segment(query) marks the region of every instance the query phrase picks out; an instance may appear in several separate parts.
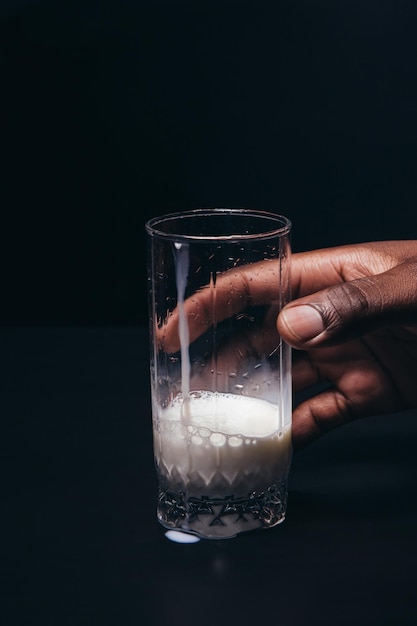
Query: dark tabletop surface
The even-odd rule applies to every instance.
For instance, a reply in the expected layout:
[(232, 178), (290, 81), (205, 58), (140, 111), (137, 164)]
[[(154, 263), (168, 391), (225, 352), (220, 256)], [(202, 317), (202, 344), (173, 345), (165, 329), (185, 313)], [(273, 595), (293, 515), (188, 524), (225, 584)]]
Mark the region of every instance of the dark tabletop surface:
[(1, 622), (4, 626), (42, 624), (69, 625), (162, 626), (265, 624), (296, 626), (307, 624), (417, 625), (416, 560), (417, 492), (417, 412), (369, 418), (334, 431), (293, 457), (287, 520), (274, 529), (249, 533), (230, 540), (201, 541), (188, 545), (171, 542), (156, 519), (156, 481), (152, 455), (147, 328), (5, 328), (0, 331), (1, 377), (1, 456), (3, 463), (2, 549)]

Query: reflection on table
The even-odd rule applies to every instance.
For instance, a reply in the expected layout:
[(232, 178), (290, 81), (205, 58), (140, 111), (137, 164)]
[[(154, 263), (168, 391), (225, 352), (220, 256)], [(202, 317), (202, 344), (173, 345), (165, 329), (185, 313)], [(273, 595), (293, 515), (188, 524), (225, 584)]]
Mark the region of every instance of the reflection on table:
[(10, 617), (5, 624), (41, 624), (189, 625), (273, 623), (288, 626), (310, 624), (409, 625), (417, 623), (417, 603), (415, 584), (417, 503), (416, 412), (369, 418), (329, 434), (294, 457), (291, 475), (287, 520), (272, 530), (253, 531), (230, 540), (199, 541), (185, 544), (170, 540), (156, 519), (156, 481), (152, 452), (148, 365), (147, 329), (17, 328), (0, 330), (2, 361), (1, 391), (3, 424), (11, 435), (2, 439), (2, 456), (6, 464), (3, 509), (5, 547), (2, 560), (7, 570), (3, 606)]

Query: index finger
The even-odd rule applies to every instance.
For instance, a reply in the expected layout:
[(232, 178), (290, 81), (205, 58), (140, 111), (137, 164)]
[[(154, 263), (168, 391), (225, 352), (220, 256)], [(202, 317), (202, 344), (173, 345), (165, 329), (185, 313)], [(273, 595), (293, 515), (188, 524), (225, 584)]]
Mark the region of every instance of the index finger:
[[(251, 305), (279, 304), (278, 310), (285, 304), (280, 298), (280, 273), (281, 261), (273, 259), (242, 266), (218, 275), (215, 282), (202, 288), (184, 302), (184, 314), (188, 322), (190, 343), (201, 335), (212, 325), (236, 314)], [(293, 254), (291, 258), (291, 291), (298, 297), (309, 295), (327, 287), (377, 271), (384, 265), (392, 264), (392, 257), (398, 245), (385, 243), (383, 244), (358, 244), (327, 248)], [(166, 352), (173, 353), (180, 349), (179, 332), (179, 312), (177, 307), (156, 332), (159, 343)]]
[[(189, 337), (190, 343), (201, 335), (211, 326), (237, 314), (248, 306), (275, 303), (279, 298), (279, 260), (267, 260), (258, 263), (241, 266), (218, 275), (213, 283), (204, 287), (185, 300), (183, 307), (184, 315), (188, 323)], [(180, 347), (179, 332), (179, 308), (176, 307), (162, 326), (156, 332), (159, 343), (165, 352), (172, 353), (178, 351)]]

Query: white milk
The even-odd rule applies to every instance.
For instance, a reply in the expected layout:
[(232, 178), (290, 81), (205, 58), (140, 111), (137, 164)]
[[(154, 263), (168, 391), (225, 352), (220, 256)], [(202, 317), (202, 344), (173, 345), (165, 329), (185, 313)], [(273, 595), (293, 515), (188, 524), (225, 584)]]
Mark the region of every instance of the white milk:
[(154, 446), (155, 458), (161, 474), (173, 488), (195, 496), (204, 495), (216, 497), (237, 496), (246, 496), (254, 491), (261, 491), (274, 484), (278, 484), (286, 480), (291, 454), (290, 428), (285, 431), (279, 429), (279, 407), (265, 401), (242, 396), (205, 392), (192, 392), (189, 403), (190, 421), (186, 425), (181, 419), (182, 396), (177, 397), (170, 406), (160, 410), (158, 417), (154, 421)]
[(187, 420), (189, 416), (188, 406), (190, 383), (189, 335), (188, 323), (184, 311), (184, 300), (189, 268), (189, 249), (188, 245), (179, 243), (174, 243), (175, 253), (176, 282), (177, 290), (177, 303), (179, 314), (179, 330), (181, 357), (181, 382), (184, 401), (182, 405), (182, 411), (183, 419)]

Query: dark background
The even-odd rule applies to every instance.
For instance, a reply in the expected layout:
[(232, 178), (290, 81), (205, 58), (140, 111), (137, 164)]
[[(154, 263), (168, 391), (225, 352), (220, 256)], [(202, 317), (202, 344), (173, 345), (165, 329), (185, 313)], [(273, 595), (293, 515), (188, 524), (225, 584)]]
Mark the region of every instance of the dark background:
[(53, 0), (0, 0), (0, 325), (20, 327), (0, 329), (1, 438), (3, 535), (0, 558), (2, 624), (9, 626), (56, 626), (197, 624), (252, 624), (265, 621), (297, 625), (414, 626), (417, 622), (415, 583), (417, 502), (416, 498), (415, 413), (364, 419), (332, 432), (294, 458), (288, 520), (277, 532), (230, 542), (203, 542), (187, 548), (167, 541), (155, 516), (156, 480), (152, 457), (147, 334), (145, 220), (159, 213), (201, 206), (251, 206), (285, 213), (293, 220), (293, 250), (387, 238), (417, 238), (417, 0), (210, 0)]
[(359, 241), (395, 238), (417, 238), (417, 159), (417, 3), (413, 0), (223, 1), (199, 2), (183, 0), (77, 0), (71, 1), (3, 0), (0, 6), (1, 116), (1, 173), (0, 196), (1, 269), (0, 322), (5, 325), (141, 325), (147, 323), (144, 221), (159, 213), (202, 206), (244, 206), (286, 213), (292, 220), (294, 251)]

